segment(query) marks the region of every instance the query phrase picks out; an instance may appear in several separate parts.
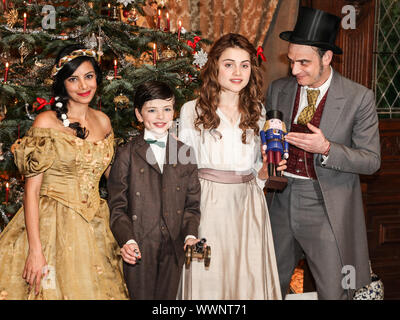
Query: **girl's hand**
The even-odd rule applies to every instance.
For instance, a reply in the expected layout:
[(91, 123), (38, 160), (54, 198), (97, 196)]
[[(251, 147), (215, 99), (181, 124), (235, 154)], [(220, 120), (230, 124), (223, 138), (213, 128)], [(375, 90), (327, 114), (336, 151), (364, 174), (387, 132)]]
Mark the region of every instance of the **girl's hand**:
[[(265, 150), (261, 149), (263, 160), (263, 165), (261, 169), (259, 170), (258, 174), (258, 178), (262, 180), (266, 180), (269, 178), (268, 171), (267, 156)], [(278, 171), (283, 171), (287, 169), (286, 163), (287, 165), (287, 160), (281, 160), (279, 163), (277, 168), (275, 169)]]

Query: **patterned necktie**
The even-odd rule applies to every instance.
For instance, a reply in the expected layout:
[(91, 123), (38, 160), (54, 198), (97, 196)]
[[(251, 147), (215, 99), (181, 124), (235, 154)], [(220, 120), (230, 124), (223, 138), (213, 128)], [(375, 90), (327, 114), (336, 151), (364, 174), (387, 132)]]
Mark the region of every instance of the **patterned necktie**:
[(162, 141), (147, 139), (149, 140), (145, 140), (146, 143), (150, 144), (154, 144), (162, 148), (165, 148), (165, 142), (162, 142)]
[(297, 123), (300, 124), (305, 125), (310, 122), (313, 117), (316, 110), (316, 102), (318, 98), (320, 91), (318, 90), (308, 90), (307, 88), (307, 94), (308, 106), (303, 109), (300, 114), (298, 118)]

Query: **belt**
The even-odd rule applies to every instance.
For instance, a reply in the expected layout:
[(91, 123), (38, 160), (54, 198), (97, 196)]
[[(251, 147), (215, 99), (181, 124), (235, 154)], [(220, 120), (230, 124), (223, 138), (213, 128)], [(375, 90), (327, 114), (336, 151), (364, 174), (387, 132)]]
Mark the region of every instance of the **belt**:
[(231, 184), (235, 184), (248, 182), (254, 179), (254, 174), (250, 170), (246, 171), (230, 171), (218, 170), (206, 168), (201, 168), (198, 172), (198, 176), (203, 179), (208, 180), (219, 183)]

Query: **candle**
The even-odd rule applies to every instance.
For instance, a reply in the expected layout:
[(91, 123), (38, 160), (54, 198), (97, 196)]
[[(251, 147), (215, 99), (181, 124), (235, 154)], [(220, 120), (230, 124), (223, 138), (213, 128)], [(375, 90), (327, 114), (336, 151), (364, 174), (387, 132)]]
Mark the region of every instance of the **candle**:
[(157, 25), (157, 29), (160, 29), (161, 23), (161, 11), (159, 8), (158, 12)]
[(111, 14), (111, 10), (110, 12), (111, 5), (112, 4), (108, 3), (108, 15), (110, 18)]
[(117, 59), (115, 59), (114, 62), (114, 78), (118, 77), (117, 76)]
[(24, 21), (24, 27), (23, 31), (26, 32), (27, 17), (27, 15), (25, 12), (23, 16), (24, 18), (23, 17)]
[(136, 22), (136, 10), (134, 7), (133, 11), (133, 15), (134, 25), (136, 26), (137, 25)]
[(3, 11), (6, 12), (7, 11), (6, 0), (3, 0)]
[(9, 67), (9, 63), (7, 62), (6, 61), (5, 68), (4, 82), (8, 81), (7, 80)]
[(8, 203), (9, 193), (9, 184), (7, 181), (6, 186), (6, 190), (5, 199), (6, 205)]
[(156, 65), (157, 57), (157, 47), (155, 42), (153, 45), (153, 64)]
[(167, 18), (167, 30), (169, 33), (170, 29), (170, 22), (169, 13), (166, 14)]
[(178, 42), (180, 39), (181, 31), (182, 27), (182, 23), (180, 19), (178, 22)]

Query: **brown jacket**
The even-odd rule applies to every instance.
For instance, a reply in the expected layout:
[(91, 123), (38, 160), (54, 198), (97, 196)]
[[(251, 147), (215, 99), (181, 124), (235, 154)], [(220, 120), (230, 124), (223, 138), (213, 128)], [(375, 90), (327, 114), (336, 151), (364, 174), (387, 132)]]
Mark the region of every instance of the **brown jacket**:
[(183, 245), (185, 237), (189, 235), (198, 236), (198, 228), (200, 220), (200, 185), (198, 177), (197, 166), (194, 161), (182, 165), (177, 156), (182, 153), (194, 155), (193, 151), (186, 145), (169, 135), (166, 147), (166, 158), (162, 174), (149, 145), (144, 141), (143, 134), (133, 140), (117, 150), (116, 157), (107, 182), (109, 195), (108, 202), (110, 209), (110, 227), (121, 248), (128, 240), (133, 239), (138, 243), (139, 247), (153, 229), (164, 225), (173, 243), (179, 266), (183, 265), (184, 257)]

